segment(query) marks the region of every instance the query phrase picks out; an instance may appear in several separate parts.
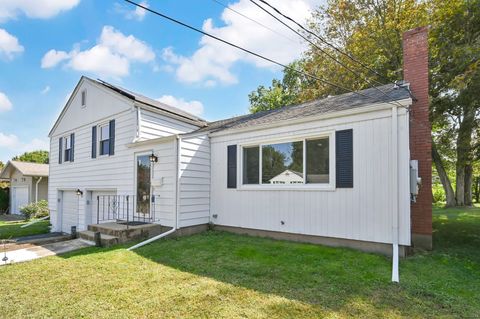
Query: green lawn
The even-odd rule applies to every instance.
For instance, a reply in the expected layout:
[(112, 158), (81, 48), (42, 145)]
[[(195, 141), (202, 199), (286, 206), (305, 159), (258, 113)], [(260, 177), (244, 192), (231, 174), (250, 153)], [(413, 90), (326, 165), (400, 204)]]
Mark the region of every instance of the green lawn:
[(320, 317), (339, 318), (357, 317), (370, 318), (386, 317), (431, 318), (480, 318), (480, 208), (467, 210), (435, 210), (434, 252), (420, 254), (401, 261), (400, 269), (401, 281), (399, 285), (390, 282), (390, 258), (350, 250), (248, 237), (218, 232), (213, 232), (177, 239), (163, 240), (129, 253), (123, 246), (108, 249), (89, 248), (73, 253), (0, 268), (2, 292), (0, 317), (11, 318), (25, 317), (40, 318), (90, 317), (101, 318), (211, 318), (316, 318)]
[(0, 239), (6, 239), (19, 237), (26, 236), (35, 235), (47, 233), (50, 231), (49, 226), (49, 221), (47, 220), (40, 221), (30, 226), (23, 228), (20, 227), (28, 222), (24, 221), (2, 221), (0, 218)]

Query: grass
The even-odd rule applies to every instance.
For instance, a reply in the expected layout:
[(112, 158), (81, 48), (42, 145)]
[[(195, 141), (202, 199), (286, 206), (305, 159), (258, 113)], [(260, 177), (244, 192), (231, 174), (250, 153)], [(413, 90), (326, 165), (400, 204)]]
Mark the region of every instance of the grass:
[(374, 318), (378, 317), (439, 318), (480, 318), (480, 208), (452, 210), (436, 208), (434, 214), (434, 251), (415, 255), (401, 261), (401, 284), (390, 283), (390, 258), (343, 249), (242, 236), (219, 232), (210, 232), (193, 236), (159, 241), (130, 253), (122, 245), (111, 249), (87, 248), (67, 255), (50, 257), (26, 263), (0, 267), (2, 296), (0, 317), (62, 318), (67, 317), (123, 318), (211, 318), (346, 318), (353, 317)]
[(50, 231), (49, 225), (50, 225), (49, 221), (47, 220), (40, 221), (30, 226), (23, 228), (20, 227), (28, 222), (26, 221), (6, 221), (0, 219), (0, 239), (6, 239), (19, 237), (26, 236), (35, 235), (47, 233)]

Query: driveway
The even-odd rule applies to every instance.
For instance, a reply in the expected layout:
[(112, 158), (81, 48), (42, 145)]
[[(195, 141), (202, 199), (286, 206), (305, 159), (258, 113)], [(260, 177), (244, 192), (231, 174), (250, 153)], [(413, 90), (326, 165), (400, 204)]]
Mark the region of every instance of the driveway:
[[(28, 243), (8, 244), (0, 247), (0, 252), (1, 254), (0, 259), (1, 261), (0, 266), (15, 263), (28, 261), (40, 258), (64, 253), (87, 247), (92, 246), (92, 244), (79, 239), (70, 240), (40, 245), (37, 245)], [(3, 260), (6, 256), (8, 260)]]

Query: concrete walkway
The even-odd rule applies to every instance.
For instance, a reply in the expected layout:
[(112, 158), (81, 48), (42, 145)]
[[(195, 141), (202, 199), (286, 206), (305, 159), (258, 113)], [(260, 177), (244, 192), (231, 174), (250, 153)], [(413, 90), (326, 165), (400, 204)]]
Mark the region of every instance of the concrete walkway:
[(7, 264), (29, 261), (40, 258), (64, 253), (92, 246), (93, 244), (80, 239), (70, 240), (40, 245), (28, 244), (30, 243), (8, 245), (6, 252), (6, 256), (8, 259), (6, 262), (1, 259), (5, 257), (4, 248), (0, 246), (0, 266)]

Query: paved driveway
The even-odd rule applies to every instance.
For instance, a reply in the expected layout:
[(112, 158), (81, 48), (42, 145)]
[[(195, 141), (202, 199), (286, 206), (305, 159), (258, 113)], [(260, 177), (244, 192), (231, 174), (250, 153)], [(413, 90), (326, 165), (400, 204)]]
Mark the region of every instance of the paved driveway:
[[(40, 258), (65, 253), (93, 245), (80, 239), (69, 240), (41, 245), (27, 244), (29, 243), (21, 244), (8, 244), (5, 248), (0, 246), (0, 266), (8, 264), (28, 261)], [(8, 257), (6, 261), (2, 260), (5, 256)]]

